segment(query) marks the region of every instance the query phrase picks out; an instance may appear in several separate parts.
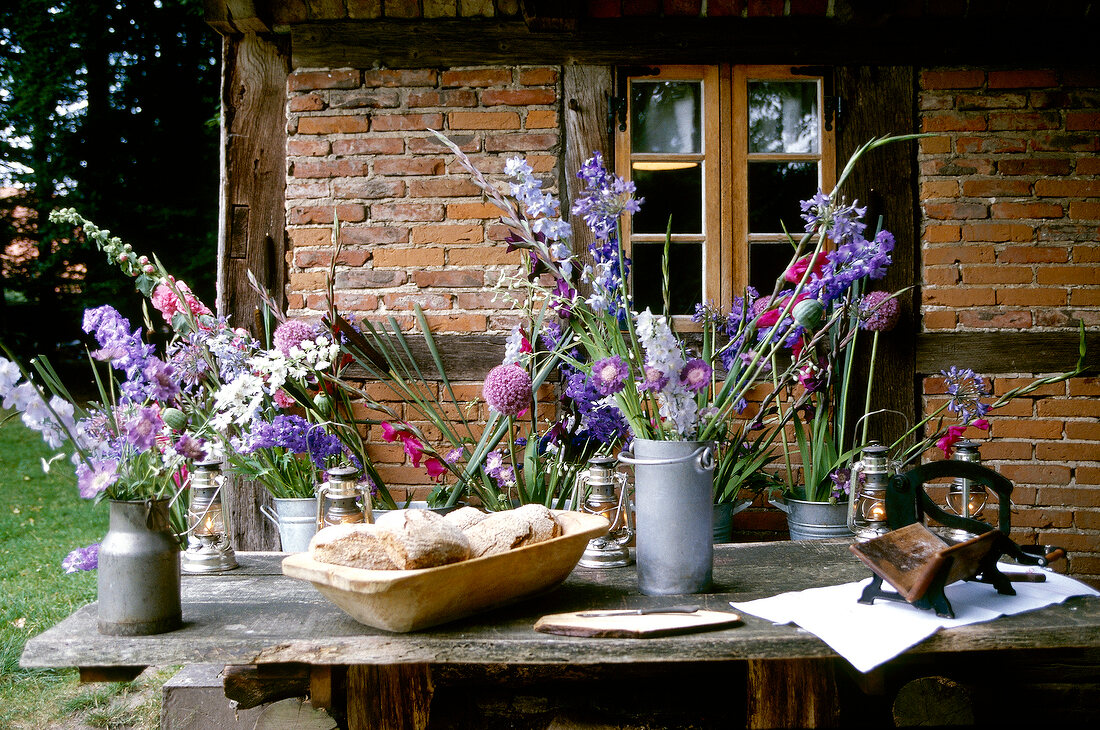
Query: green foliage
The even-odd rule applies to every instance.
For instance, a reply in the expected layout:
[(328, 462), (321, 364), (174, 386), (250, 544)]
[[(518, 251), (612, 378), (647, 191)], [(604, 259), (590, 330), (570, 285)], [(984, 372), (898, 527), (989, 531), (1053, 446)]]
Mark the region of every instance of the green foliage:
[[(218, 169), (218, 129), (209, 123), (218, 110), (218, 36), (203, 21), (200, 0), (57, 0), (29, 0), (0, 8), (0, 111), (1, 183), (16, 188), (16, 195), (0, 200), (0, 245), (11, 255), (10, 242), (22, 240), (27, 255), (4, 257), (0, 300), (0, 334), (24, 352), (51, 352), (57, 343), (77, 339), (80, 309), (109, 302), (130, 302), (131, 283), (118, 276), (89, 242), (74, 237), (71, 229), (46, 222), (50, 209), (72, 205), (159, 257), (205, 301), (214, 299)], [(82, 281), (74, 280), (74, 270), (85, 269)], [(3, 305), (22, 297), (27, 305)], [(136, 322), (139, 311), (122, 311)]]

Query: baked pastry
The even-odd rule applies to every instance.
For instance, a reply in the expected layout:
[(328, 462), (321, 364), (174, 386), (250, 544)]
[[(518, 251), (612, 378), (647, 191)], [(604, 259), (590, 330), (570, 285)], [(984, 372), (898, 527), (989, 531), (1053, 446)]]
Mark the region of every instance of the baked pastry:
[(562, 528), (548, 508), (540, 504), (526, 504), (512, 511), (516, 516), (530, 523), (532, 528), (530, 538), (525, 545), (544, 541), (562, 535)]
[(399, 569), (409, 569), (435, 567), (467, 559), (471, 553), (470, 542), (464, 533), (437, 513), (421, 509), (394, 510), (379, 518), (377, 525), (380, 529), (380, 536), (389, 557)]
[(471, 506), (465, 506), (444, 515), (446, 520), (460, 529), (465, 530), (482, 521), (489, 517), (489, 514)]
[(381, 570), (391, 570), (397, 567), (386, 551), (381, 535), (386, 530), (374, 524), (342, 524), (325, 527), (314, 535), (309, 544), (310, 557), (319, 562), (358, 568)]
[(512, 510), (493, 513), (465, 531), (471, 546), (473, 557), (479, 557), (503, 552), (530, 544), (550, 539), (561, 534), (561, 528), (548, 509), (540, 505), (531, 504)]

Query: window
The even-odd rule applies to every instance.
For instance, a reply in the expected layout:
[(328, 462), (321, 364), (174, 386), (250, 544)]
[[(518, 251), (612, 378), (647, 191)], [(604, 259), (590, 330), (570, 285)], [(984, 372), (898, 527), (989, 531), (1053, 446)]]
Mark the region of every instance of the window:
[(769, 292), (791, 253), (782, 225), (797, 239), (803, 230), (798, 201), (809, 198), (819, 187), (831, 190), (835, 172), (832, 132), (824, 129), (822, 78), (795, 74), (789, 66), (663, 66), (653, 75), (626, 78), (627, 126), (617, 136), (617, 173), (635, 182), (639, 195), (646, 199), (641, 211), (625, 223), (624, 238), (630, 252), (636, 309), (664, 310), (662, 261), (667, 229), (671, 241), (668, 259), (669, 311), (675, 315), (690, 315), (702, 300), (728, 309), (734, 296), (749, 284)]

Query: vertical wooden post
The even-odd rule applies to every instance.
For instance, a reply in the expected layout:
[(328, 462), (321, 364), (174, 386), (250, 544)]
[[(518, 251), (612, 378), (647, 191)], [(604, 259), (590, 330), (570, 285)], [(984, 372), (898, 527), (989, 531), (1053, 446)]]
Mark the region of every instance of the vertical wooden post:
[[(581, 192), (582, 185), (576, 174), (584, 162), (597, 150), (604, 154), (606, 164), (613, 169), (607, 122), (609, 96), (612, 92), (612, 73), (610, 66), (568, 65), (563, 68), (563, 83), (565, 135), (564, 184), (563, 219), (568, 217), (568, 208)], [(574, 251), (579, 255), (581, 265), (593, 262), (587, 248), (595, 238), (592, 233), (580, 219), (573, 226)]]
[(839, 707), (833, 659), (796, 659), (792, 660), (751, 660), (747, 662), (746, 701), (746, 725), (748, 729), (808, 727), (836, 727), (839, 723)]
[(429, 664), (396, 664), (392, 665), (354, 665), (347, 668), (347, 717), (349, 730), (424, 730), (428, 725), (430, 707), (434, 689), (431, 679)]

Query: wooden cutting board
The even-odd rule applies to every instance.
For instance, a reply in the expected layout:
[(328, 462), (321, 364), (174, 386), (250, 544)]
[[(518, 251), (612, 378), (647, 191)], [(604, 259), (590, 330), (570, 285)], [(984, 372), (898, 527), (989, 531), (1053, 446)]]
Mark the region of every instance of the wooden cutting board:
[(740, 615), (730, 612), (701, 610), (694, 613), (602, 616), (580, 617), (577, 612), (556, 614), (544, 616), (535, 623), (534, 629), (540, 632), (567, 636), (605, 638), (648, 638), (712, 630), (740, 625), (742, 621)]

